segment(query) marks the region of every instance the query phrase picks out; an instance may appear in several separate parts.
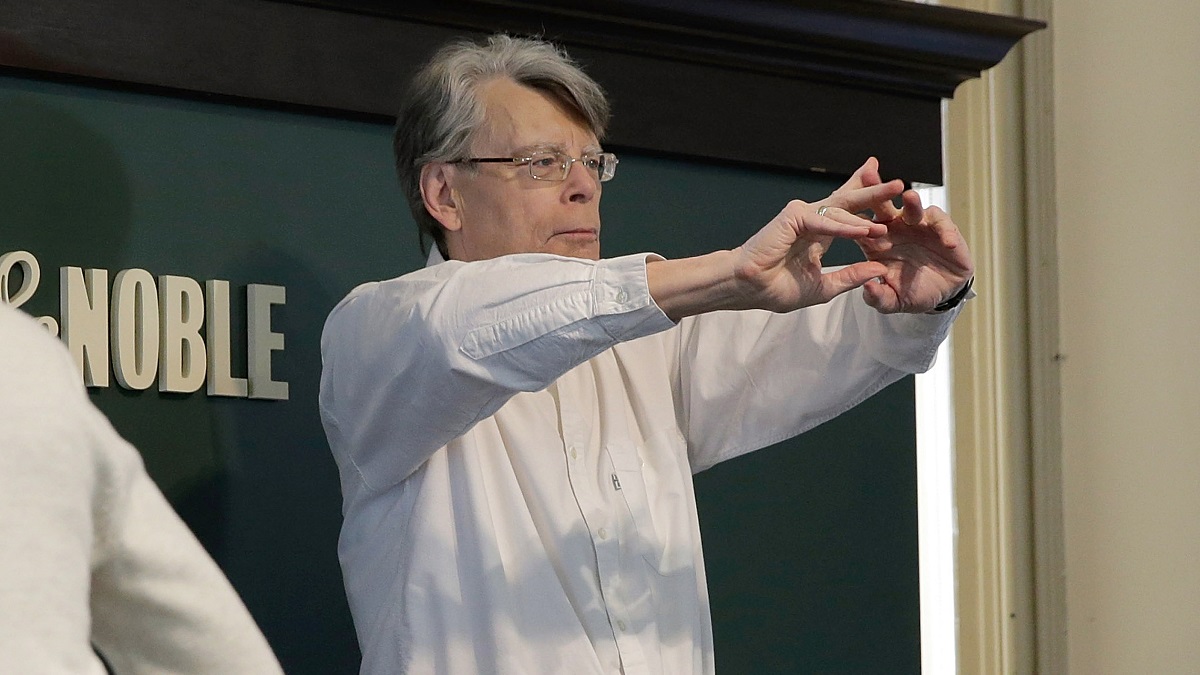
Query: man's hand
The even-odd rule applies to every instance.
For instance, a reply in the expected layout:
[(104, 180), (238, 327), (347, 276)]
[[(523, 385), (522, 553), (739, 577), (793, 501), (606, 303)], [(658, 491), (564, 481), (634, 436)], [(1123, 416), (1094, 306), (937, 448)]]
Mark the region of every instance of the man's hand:
[[(886, 271), (863, 285), (863, 296), (867, 304), (883, 313), (924, 313), (961, 290), (974, 273), (974, 265), (969, 249), (957, 226), (945, 212), (936, 206), (924, 208), (918, 194), (911, 189), (902, 193), (902, 208), (897, 208), (889, 197), (869, 205), (876, 222), (886, 226), (886, 232), (877, 236), (855, 238), (869, 261), (883, 265)], [(834, 195), (844, 192), (855, 193), (873, 186), (883, 185), (875, 158), (870, 158)]]
[[(817, 203), (794, 201), (744, 244), (736, 249), (681, 260), (649, 260), (646, 268), (651, 295), (667, 316), (677, 321), (686, 316), (719, 310), (760, 309), (785, 312), (826, 302), (845, 292), (862, 286), (866, 303), (881, 312), (926, 312), (961, 289), (974, 272), (970, 254), (956, 226), (940, 208), (923, 209), (915, 192), (905, 192), (902, 180), (881, 181), (876, 160), (871, 157), (840, 189)], [(835, 236), (856, 240), (868, 259), (830, 272), (822, 269), (822, 258)], [(905, 207), (898, 209), (891, 202), (901, 195)], [(874, 221), (856, 215), (868, 211), (875, 213)]]
[(881, 203), (888, 203), (902, 192), (903, 184), (899, 181), (884, 183), (876, 179), (872, 185), (866, 185), (857, 173), (849, 182), (825, 200), (811, 204), (796, 200), (788, 204), (784, 210), (735, 252), (735, 275), (745, 290), (745, 306), (783, 312), (826, 302), (840, 294), (863, 285), (887, 273), (886, 265), (877, 261), (860, 262), (829, 272), (822, 270), (822, 258), (835, 236), (853, 239), (865, 247), (868, 240), (886, 235), (886, 227), (854, 214)]

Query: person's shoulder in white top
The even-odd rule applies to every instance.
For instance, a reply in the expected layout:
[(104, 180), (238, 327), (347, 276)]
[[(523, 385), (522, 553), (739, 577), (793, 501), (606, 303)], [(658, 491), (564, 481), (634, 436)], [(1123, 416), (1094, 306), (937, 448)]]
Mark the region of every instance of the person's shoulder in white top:
[(269, 645), (231, 585), (147, 475), (138, 452), (116, 433), (102, 414), (90, 403), (67, 350), (27, 316), (0, 302), (0, 543), (0, 673), (105, 673), (98, 651), (116, 673), (207, 673), (267, 675), (283, 672)]

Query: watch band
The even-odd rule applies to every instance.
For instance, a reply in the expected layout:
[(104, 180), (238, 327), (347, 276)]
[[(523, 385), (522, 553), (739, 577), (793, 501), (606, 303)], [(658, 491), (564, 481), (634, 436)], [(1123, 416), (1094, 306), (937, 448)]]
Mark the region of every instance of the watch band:
[(950, 310), (959, 305), (967, 295), (972, 287), (974, 279), (973, 275), (967, 282), (956, 294), (935, 306), (931, 311), (934, 313), (942, 313)]

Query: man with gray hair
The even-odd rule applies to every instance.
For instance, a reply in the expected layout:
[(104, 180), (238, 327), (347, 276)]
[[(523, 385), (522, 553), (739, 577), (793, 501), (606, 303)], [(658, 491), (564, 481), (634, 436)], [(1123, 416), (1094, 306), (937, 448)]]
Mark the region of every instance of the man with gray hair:
[[(618, 159), (600, 146), (609, 111), (601, 90), (560, 49), (538, 40), (494, 36), (482, 43), (455, 43), (439, 51), (417, 77), (398, 118), (395, 145), (398, 174), (422, 233), (436, 242), (424, 270), (355, 288), (330, 314), (322, 339), (321, 415), (341, 476), (345, 518), (338, 551), (367, 673), (713, 673), (714, 667), (709, 605), (691, 475), (714, 464), (800, 433), (846, 410), (902, 376), (927, 369), (970, 287), (974, 263), (955, 223), (897, 181), (883, 182), (871, 158), (839, 190), (817, 203), (792, 202), (740, 248), (670, 261), (651, 253), (601, 260), (599, 204), (603, 184), (614, 177)], [(836, 269), (822, 269), (820, 259), (835, 236), (857, 241), (867, 260)]]

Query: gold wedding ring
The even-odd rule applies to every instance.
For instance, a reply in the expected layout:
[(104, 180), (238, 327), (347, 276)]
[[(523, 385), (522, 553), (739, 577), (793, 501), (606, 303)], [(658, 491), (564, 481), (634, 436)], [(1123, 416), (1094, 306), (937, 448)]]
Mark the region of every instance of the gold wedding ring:
[(826, 205), (822, 205), (824, 206), (819, 207), (816, 213), (819, 216), (825, 216), (826, 212), (829, 210), (830, 206)]

